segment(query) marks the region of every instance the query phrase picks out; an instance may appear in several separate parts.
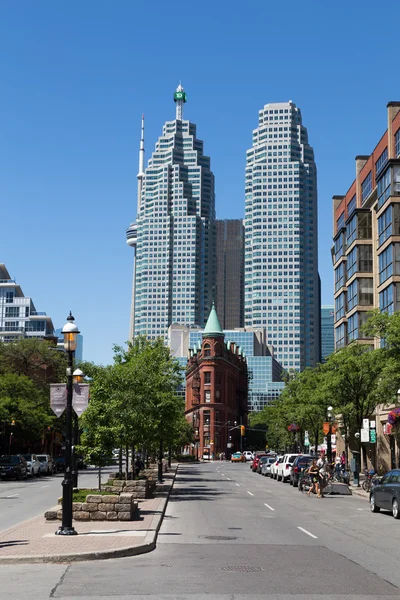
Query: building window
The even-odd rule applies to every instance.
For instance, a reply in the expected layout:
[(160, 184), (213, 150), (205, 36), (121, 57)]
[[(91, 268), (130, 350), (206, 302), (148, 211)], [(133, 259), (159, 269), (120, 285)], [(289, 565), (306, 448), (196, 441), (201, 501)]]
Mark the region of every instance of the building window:
[(389, 285), (386, 289), (379, 293), (379, 303), (381, 312), (386, 313), (390, 315), (394, 313), (395, 309), (394, 302), (394, 289), (396, 289), (396, 285)]
[(347, 238), (346, 240), (347, 246), (350, 246), (352, 242), (356, 239), (357, 229), (357, 215), (354, 215), (354, 216), (350, 221), (347, 226)]
[(378, 175), (386, 164), (388, 160), (388, 149), (386, 148), (382, 153), (376, 162), (375, 166), (376, 170), (376, 175)]
[(6, 303), (12, 303), (14, 298), (14, 291), (7, 291), (6, 294)]
[(378, 210), (385, 204), (386, 200), (390, 197), (391, 193), (390, 179), (391, 173), (390, 167), (388, 168), (381, 178), (378, 180), (377, 184)]
[(345, 212), (344, 212), (338, 217), (337, 222), (337, 232), (345, 226)]
[(355, 272), (357, 272), (357, 247), (356, 247), (352, 249), (352, 251), (348, 254), (347, 259), (347, 279), (350, 279)]
[(370, 195), (372, 191), (372, 173), (371, 170), (363, 181), (361, 185), (362, 191), (362, 204), (364, 204), (367, 199)]
[(346, 292), (342, 292), (335, 300), (335, 309), (336, 321), (344, 317), (347, 309), (346, 304)]
[(19, 322), (17, 321), (5, 321), (5, 331), (14, 331), (18, 329), (19, 329)]
[(348, 309), (349, 311), (353, 309), (357, 304), (357, 281), (356, 279), (353, 283), (348, 286), (347, 294), (348, 302)]
[(387, 210), (378, 218), (378, 235), (379, 245), (382, 245), (392, 234), (392, 223), (393, 207), (389, 206)]
[(19, 307), (6, 307), (5, 310), (5, 317), (8, 318), (19, 317)]
[(370, 212), (366, 213), (364, 212), (357, 215), (358, 228), (357, 226), (358, 232), (358, 236), (357, 234), (358, 239), (363, 240), (372, 239), (372, 216)]
[(338, 349), (344, 347), (347, 343), (347, 325), (348, 324), (344, 323), (335, 329), (335, 343), (336, 349)]
[(364, 306), (369, 306), (373, 305), (373, 278), (361, 278), (358, 280), (359, 284), (359, 305)]
[(363, 245), (357, 247), (357, 251), (359, 259), (359, 271), (363, 273), (367, 273), (372, 272), (373, 268), (372, 259), (373, 261), (372, 250), (372, 245)]
[(344, 257), (345, 247), (345, 235), (346, 234), (342, 233), (334, 240), (334, 262), (337, 262), (343, 255)]
[(210, 384), (211, 382), (211, 373), (210, 371), (206, 371), (205, 373), (204, 371), (204, 384)]
[(25, 331), (30, 332), (41, 331), (45, 331), (46, 327), (45, 321), (32, 321), (25, 323)]
[(395, 149), (396, 157), (400, 157), (400, 129), (396, 132), (395, 137)]
[(344, 262), (343, 264), (342, 262), (336, 270), (335, 268), (335, 292), (339, 290), (345, 283), (345, 271), (346, 271)]
[(356, 312), (355, 314), (348, 318), (348, 341), (350, 342), (358, 338), (358, 315)]
[(354, 195), (351, 199), (348, 204), (347, 210), (348, 212), (348, 216), (349, 218), (356, 208), (356, 195)]
[(209, 344), (205, 344), (203, 349), (204, 351), (204, 357), (210, 357), (211, 355), (211, 346)]
[(393, 274), (393, 248), (394, 247), (390, 246), (382, 252), (379, 256), (379, 283), (381, 284)]

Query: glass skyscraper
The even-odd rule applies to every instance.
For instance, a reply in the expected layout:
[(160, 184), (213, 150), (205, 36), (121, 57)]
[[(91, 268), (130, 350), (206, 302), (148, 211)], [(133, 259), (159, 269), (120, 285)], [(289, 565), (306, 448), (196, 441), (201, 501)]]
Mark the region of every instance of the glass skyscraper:
[(216, 292), (215, 303), (219, 318), (223, 328), (228, 329), (243, 327), (244, 323), (244, 227), (242, 219), (216, 220)]
[(329, 305), (327, 306), (321, 306), (321, 362), (325, 362), (329, 355), (333, 353), (335, 349), (334, 338), (334, 305)]
[(317, 177), (313, 149), (308, 143), (307, 129), (303, 126), (300, 109), (292, 102), (266, 104), (260, 111), (258, 127), (253, 132), (253, 147), (247, 151), (245, 194), (245, 326), (266, 328), (268, 344), (274, 346), (276, 359), (286, 369), (302, 370), (308, 366), (314, 366), (320, 360), (320, 319), (317, 232)]
[(183, 106), (186, 101), (186, 94), (180, 85), (174, 95), (176, 106), (176, 118), (172, 121), (167, 121), (146, 169), (143, 169), (144, 134), (142, 140), (139, 167), (138, 213), (136, 222), (131, 225), (127, 232), (127, 243), (136, 249), (133, 289), (131, 337), (142, 334), (151, 339), (162, 337), (166, 340), (169, 326), (173, 323), (203, 326), (207, 320), (215, 289), (215, 211), (214, 176), (210, 168), (210, 159), (203, 154), (203, 142), (196, 137), (196, 126), (183, 118)]

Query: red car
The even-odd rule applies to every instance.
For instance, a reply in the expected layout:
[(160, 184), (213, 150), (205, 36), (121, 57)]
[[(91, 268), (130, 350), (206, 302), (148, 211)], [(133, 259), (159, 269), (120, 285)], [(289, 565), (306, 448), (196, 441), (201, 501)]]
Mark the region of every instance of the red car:
[(255, 456), (252, 462), (250, 467), (253, 472), (256, 472), (258, 467), (259, 461), (262, 456), (267, 456), (266, 453), (260, 453)]

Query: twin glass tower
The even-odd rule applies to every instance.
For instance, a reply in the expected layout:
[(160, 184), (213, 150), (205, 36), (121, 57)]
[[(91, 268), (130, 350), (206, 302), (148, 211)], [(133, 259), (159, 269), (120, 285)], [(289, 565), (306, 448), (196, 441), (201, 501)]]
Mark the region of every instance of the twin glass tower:
[(138, 213), (136, 222), (131, 225), (127, 232), (127, 243), (135, 248), (131, 320), (131, 337), (143, 334), (150, 339), (161, 337), (167, 340), (168, 327), (173, 323), (188, 325), (196, 324), (203, 326), (207, 320), (215, 289), (215, 207), (214, 176), (210, 168), (210, 159), (203, 154), (203, 142), (196, 137), (196, 126), (183, 118), (183, 108), (187, 96), (180, 84), (174, 95), (176, 110), (176, 120), (166, 122), (146, 169), (144, 171), (144, 126), (142, 117), (142, 136), (139, 165), (138, 184)]
[[(317, 196), (316, 169), (312, 148), (308, 145), (307, 132), (302, 123), (300, 110), (291, 102), (266, 105), (259, 113), (259, 126), (253, 133), (253, 147), (247, 151), (245, 201), (245, 327), (267, 330), (267, 342), (275, 348), (275, 356), (284, 368), (302, 370), (307, 366), (314, 366), (320, 359), (320, 293), (317, 248)], [(214, 176), (210, 168), (210, 159), (203, 154), (203, 142), (196, 138), (196, 126), (183, 118), (183, 110), (187, 97), (180, 84), (174, 95), (176, 119), (166, 122), (146, 169), (144, 169), (144, 121), (143, 116), (138, 179), (138, 212), (136, 221), (127, 229), (127, 243), (135, 249), (130, 338), (142, 334), (151, 339), (162, 337), (167, 341), (169, 325), (173, 324), (205, 326), (215, 294), (215, 256), (216, 240)]]

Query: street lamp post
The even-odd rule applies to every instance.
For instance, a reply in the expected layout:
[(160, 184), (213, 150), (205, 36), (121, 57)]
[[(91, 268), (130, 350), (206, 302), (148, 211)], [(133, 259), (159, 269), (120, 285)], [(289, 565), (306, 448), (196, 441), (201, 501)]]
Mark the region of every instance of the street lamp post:
[(80, 332), (74, 321), (71, 311), (62, 330), (64, 337), (64, 348), (67, 353), (68, 359), (68, 365), (66, 370), (67, 378), (67, 396), (66, 415), (65, 468), (64, 479), (62, 483), (62, 523), (60, 527), (56, 532), (56, 535), (78, 535), (72, 524), (73, 489), (72, 468), (73, 464), (72, 457), (72, 410), (73, 382), (73, 355), (76, 349), (77, 341), (77, 336)]
[[(73, 488), (78, 488), (78, 471), (77, 462), (76, 447), (79, 441), (79, 421), (78, 416), (74, 410), (73, 412), (73, 438), (72, 445), (73, 443), (72, 462), (72, 474)], [(73, 383), (76, 384), (82, 383), (84, 375), (81, 369), (76, 369), (73, 373)]]
[(331, 464), (332, 462), (332, 413), (333, 409), (332, 406), (328, 406), (327, 411), (327, 417), (329, 425), (329, 427), (327, 437), (327, 453), (328, 463)]

